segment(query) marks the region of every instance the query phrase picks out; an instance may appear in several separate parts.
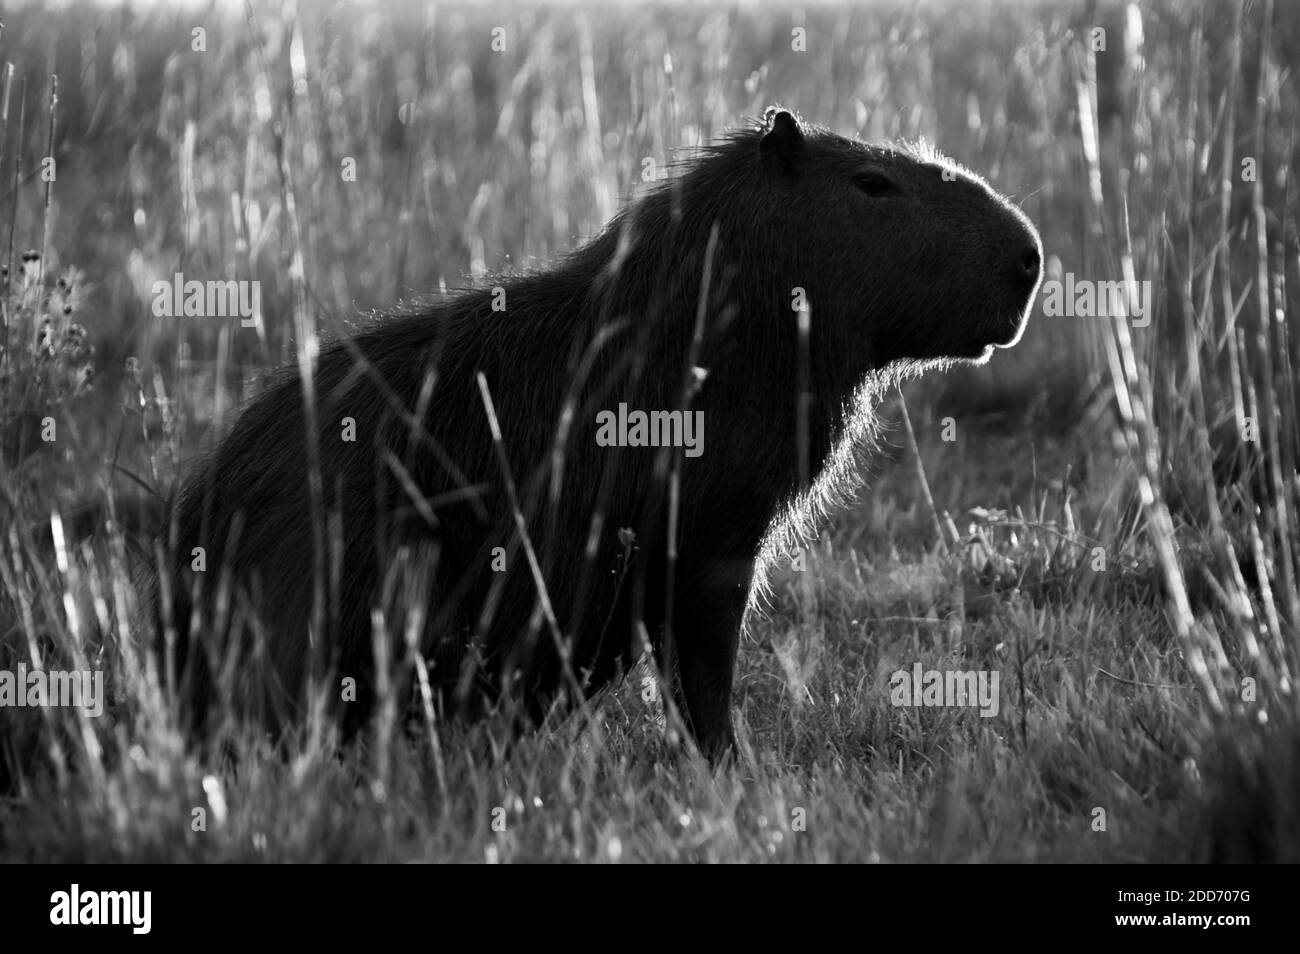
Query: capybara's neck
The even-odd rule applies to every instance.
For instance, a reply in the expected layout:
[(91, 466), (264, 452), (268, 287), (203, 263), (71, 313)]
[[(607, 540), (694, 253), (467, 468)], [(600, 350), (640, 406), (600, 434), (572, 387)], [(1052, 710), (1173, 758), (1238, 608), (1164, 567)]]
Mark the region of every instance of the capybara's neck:
[[(885, 386), (886, 375), (874, 365), (865, 341), (850, 349), (842, 346), (849, 325), (861, 318), (819, 311), (815, 295), (820, 276), (816, 265), (803, 262), (799, 250), (789, 248), (772, 222), (723, 206), (714, 195), (704, 194), (692, 173), (679, 184), (664, 184), (621, 213), (598, 237), (571, 255), (564, 265), (576, 287), (588, 289), (581, 302), (584, 344), (610, 333), (619, 344), (606, 348), (603, 364), (612, 374), (609, 400), (637, 402), (643, 410), (682, 408), (685, 391), (704, 373), (689, 406), (704, 411), (709, 444), (706, 450), (753, 472), (778, 497), (787, 497), (821, 472), (850, 427), (860, 426), (874, 392)], [(801, 339), (797, 303), (810, 307), (809, 335)], [(799, 455), (802, 429), (806, 428), (808, 460), (802, 467)], [(744, 193), (729, 198), (744, 207)], [(805, 388), (810, 400), (799, 400)]]

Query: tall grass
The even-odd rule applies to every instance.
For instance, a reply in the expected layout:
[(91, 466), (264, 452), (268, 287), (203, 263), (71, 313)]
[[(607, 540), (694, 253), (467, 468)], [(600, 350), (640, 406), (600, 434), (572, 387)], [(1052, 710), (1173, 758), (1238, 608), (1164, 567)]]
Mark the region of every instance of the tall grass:
[[(1162, 276), (1167, 322), (1139, 338), (1124, 320), (1102, 327), (1100, 336), (1144, 517), (1144, 532), (1161, 571), (1166, 612), (1193, 680), (1206, 702), (1203, 728), (1236, 755), (1258, 736), (1294, 749), (1297, 737), (1296, 665), (1300, 660), (1296, 571), (1297, 429), (1295, 394), (1297, 295), (1286, 266), (1296, 260), (1295, 123), (1284, 120), (1296, 99), (1282, 62), (1300, 44), (1300, 19), (1289, 6), (1278, 12), (1270, 1), (1248, 15), (1244, 6), (1198, 9), (1190, 22), (1191, 56), (1180, 91), (1147, 62), (1148, 50), (1130, 7), (1126, 54), (1132, 91), (1120, 115), (1138, 149), (1117, 157), (1119, 200), (1107, 202), (1099, 149), (1084, 149), (1092, 188), (1091, 214), (1106, 240), (1098, 248), (1115, 277)], [(1098, 141), (1096, 62), (1087, 62), (1079, 80), (1083, 142)], [(1279, 820), (1263, 806), (1255, 824), (1292, 859), (1298, 820), (1289, 808)], [(1194, 608), (1189, 594), (1194, 586), (1212, 593), (1212, 606)], [(1293, 771), (1256, 758), (1251, 774)], [(1229, 19), (1226, 41), (1206, 40)], [(1233, 855), (1241, 849), (1230, 841), (1217, 849)], [(1182, 510), (1180, 521), (1171, 514), (1170, 495)]]

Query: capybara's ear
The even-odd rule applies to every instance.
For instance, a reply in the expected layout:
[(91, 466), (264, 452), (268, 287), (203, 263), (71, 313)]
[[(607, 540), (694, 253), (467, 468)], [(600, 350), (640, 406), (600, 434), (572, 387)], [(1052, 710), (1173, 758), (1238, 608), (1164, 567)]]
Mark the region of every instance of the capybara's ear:
[(797, 120), (791, 112), (776, 106), (769, 106), (764, 115), (764, 131), (759, 144), (760, 154), (765, 161), (776, 163), (786, 174), (793, 174), (797, 169), (804, 150), (805, 140)]

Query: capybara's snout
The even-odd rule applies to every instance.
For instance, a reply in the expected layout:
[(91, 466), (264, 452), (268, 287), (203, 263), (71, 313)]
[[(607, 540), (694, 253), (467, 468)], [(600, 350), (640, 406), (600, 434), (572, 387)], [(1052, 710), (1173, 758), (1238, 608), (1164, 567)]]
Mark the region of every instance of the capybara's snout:
[(1007, 326), (1004, 337), (995, 338), (993, 345), (1003, 348), (1013, 346), (1023, 333), (1032, 303), (1042, 278), (1042, 249), (1038, 232), (1026, 217), (1016, 209), (1007, 205), (1010, 236), (1004, 246), (1007, 250), (1000, 268), (1010, 297), (1004, 313)]

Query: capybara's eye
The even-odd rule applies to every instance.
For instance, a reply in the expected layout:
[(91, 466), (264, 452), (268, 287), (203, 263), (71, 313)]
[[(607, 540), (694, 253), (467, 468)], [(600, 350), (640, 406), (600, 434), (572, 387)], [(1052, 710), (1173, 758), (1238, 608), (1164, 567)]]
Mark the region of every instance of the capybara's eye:
[(868, 196), (877, 197), (888, 195), (897, 191), (897, 187), (893, 180), (884, 174), (876, 171), (866, 171), (855, 175), (854, 182), (857, 188)]

